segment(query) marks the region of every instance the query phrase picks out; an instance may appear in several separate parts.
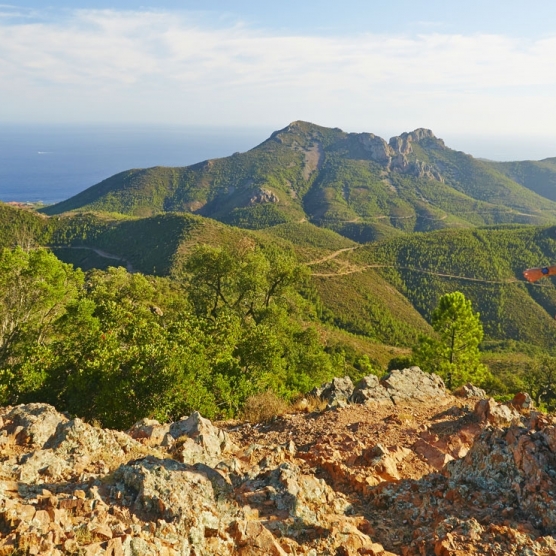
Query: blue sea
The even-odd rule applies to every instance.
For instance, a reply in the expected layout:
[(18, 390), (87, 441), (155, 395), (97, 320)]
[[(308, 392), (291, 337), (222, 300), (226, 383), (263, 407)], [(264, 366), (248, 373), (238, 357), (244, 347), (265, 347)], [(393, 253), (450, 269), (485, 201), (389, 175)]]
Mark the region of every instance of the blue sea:
[(105, 125), (0, 125), (0, 201), (57, 203), (119, 172), (133, 168), (145, 168), (155, 166), (185, 166), (208, 159), (226, 156), (251, 149), (269, 137), (273, 130), (256, 128), (247, 129), (175, 127), (171, 126)]

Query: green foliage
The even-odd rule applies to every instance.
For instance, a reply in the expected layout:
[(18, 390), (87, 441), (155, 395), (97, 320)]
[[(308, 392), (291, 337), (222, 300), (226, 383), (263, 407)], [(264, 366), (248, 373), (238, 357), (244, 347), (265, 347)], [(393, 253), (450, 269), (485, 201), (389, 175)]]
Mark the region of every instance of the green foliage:
[(378, 264), (387, 267), (380, 273), (429, 321), (441, 295), (458, 288), (480, 311), (487, 339), (507, 340), (511, 339), (550, 348), (556, 339), (556, 324), (553, 317), (556, 312), (556, 290), (551, 280), (535, 285), (526, 284), (522, 277), (523, 270), (529, 267), (550, 265), (556, 258), (556, 233), (554, 228), (517, 227), (510, 226), (467, 230), (447, 230), (424, 234), (415, 234), (389, 240), (360, 249), (357, 255), (370, 264)]
[(556, 158), (549, 158), (539, 161), (498, 162), (489, 161), (488, 164), (496, 170), (504, 174), (516, 182), (545, 198), (556, 201)]
[(525, 388), (522, 389), (530, 394), (537, 407), (553, 412), (556, 408), (556, 357), (552, 357), (547, 355), (543, 355), (535, 360), (534, 365), (533, 363), (522, 377)]
[(318, 333), (310, 321), (316, 317), (313, 307), (297, 292), (307, 278), (307, 269), (296, 262), (294, 254), (271, 245), (261, 248), (248, 238), (231, 248), (200, 247), (185, 261), (186, 282), (128, 273), (124, 268), (91, 271), (85, 277), (44, 250), (4, 250), (0, 259), (0, 309), (2, 362), (0, 378), (2, 401), (12, 403), (43, 401), (109, 427), (126, 428), (145, 416), (169, 421), (197, 409), (210, 418), (237, 415), (249, 397), (269, 390), (289, 400), (334, 376), (333, 359), (325, 351)]
[(468, 382), (481, 385), (489, 373), (486, 368), (480, 361), (479, 346), (483, 338), (483, 331), (478, 312), (474, 314), (470, 301), (459, 291), (441, 296), (438, 306), (432, 313), (431, 324), (438, 337), (423, 337), (416, 350), (415, 357), (421, 367), (429, 372), (434, 372), (444, 379), (448, 388), (452, 389)]
[(297, 264), (294, 253), (286, 253), (272, 246), (260, 249), (251, 239), (245, 239), (231, 248), (201, 246), (190, 256), (184, 267), (188, 281), (191, 300), (199, 315), (216, 318), (224, 311), (231, 311), (245, 319), (249, 317), (260, 323), (272, 303), (284, 304), (293, 285), (299, 285), (308, 275), (307, 268)]
[(43, 249), (25, 251), (19, 247), (12, 250), (4, 248), (0, 255), (0, 380), (2, 401), (9, 402), (21, 391), (33, 389), (40, 380), (34, 371), (29, 370), (31, 360), (40, 360), (46, 357), (44, 345), (56, 320), (64, 313), (66, 304), (75, 298), (83, 280), (83, 274), (79, 271), (74, 271), (71, 266), (61, 262), (51, 253)]

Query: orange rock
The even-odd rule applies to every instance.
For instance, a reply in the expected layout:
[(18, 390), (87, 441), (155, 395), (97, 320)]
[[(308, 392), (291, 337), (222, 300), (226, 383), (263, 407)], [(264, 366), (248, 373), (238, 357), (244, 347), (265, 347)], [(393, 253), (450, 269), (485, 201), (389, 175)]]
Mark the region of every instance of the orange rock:
[(7, 535), (4, 539), (0, 539), (0, 556), (10, 556), (16, 554), (17, 546), (17, 537), (15, 533)]
[(48, 530), (51, 520), (49, 513), (45, 510), (38, 510), (35, 514), (33, 521), (38, 523), (42, 531), (46, 533)]
[(113, 535), (112, 531), (108, 525), (104, 523), (99, 525), (98, 525), (91, 529), (91, 531), (93, 534), (106, 540), (112, 539)]
[(229, 529), (229, 533), (236, 543), (237, 549), (236, 556), (286, 556), (287, 554), (284, 550), (278, 543), (270, 531), (259, 522), (255, 521), (237, 521), (232, 523)]
[(124, 553), (121, 538), (113, 538), (108, 541), (106, 549), (105, 556), (124, 556)]
[(433, 467), (438, 470), (442, 469), (448, 462), (454, 459), (451, 455), (430, 444), (422, 439), (418, 439), (413, 446), (414, 450), (428, 462)]

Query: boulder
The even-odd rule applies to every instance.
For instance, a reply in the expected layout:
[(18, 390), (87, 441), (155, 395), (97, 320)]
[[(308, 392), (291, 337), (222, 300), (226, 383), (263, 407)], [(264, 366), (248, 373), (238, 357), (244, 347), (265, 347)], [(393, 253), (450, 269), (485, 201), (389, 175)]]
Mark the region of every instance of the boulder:
[(142, 520), (162, 525), (171, 523), (175, 538), (179, 539), (179, 554), (229, 554), (233, 552), (231, 540), (226, 532), (226, 525), (230, 520), (229, 511), (235, 510), (218, 501), (214, 491), (213, 484), (204, 469), (188, 465), (172, 460), (148, 456), (119, 467), (112, 476), (109, 485), (114, 499), (118, 499)]
[(22, 456), (18, 469), (18, 479), (33, 485), (47, 480), (54, 481), (80, 476), (86, 468), (90, 470), (95, 469), (97, 473), (105, 474), (133, 455), (137, 456), (145, 453), (145, 448), (126, 434), (122, 432), (94, 427), (77, 418), (72, 420), (62, 420), (58, 425), (55, 432), (44, 444), (43, 448), (29, 453)]
[(352, 396), (354, 389), (354, 385), (350, 378), (348, 376), (341, 378), (335, 378), (330, 382), (318, 388), (313, 389), (310, 393), (310, 395), (317, 397), (328, 402), (329, 407), (335, 407), (345, 405)]
[(127, 432), (128, 435), (137, 440), (149, 446), (157, 446), (161, 445), (165, 437), (170, 431), (170, 424), (160, 424), (157, 420), (145, 418), (134, 424)]
[(363, 404), (369, 402), (392, 403), (391, 397), (386, 389), (380, 383), (379, 379), (374, 375), (370, 375), (362, 378), (355, 387), (352, 395), (350, 401)]
[(405, 369), (392, 371), (380, 382), (386, 389), (393, 402), (396, 404), (407, 400), (426, 401), (432, 398), (438, 399), (445, 398), (448, 394), (443, 381), (438, 375), (423, 372), (419, 367), (415, 366)]
[(15, 436), (18, 443), (35, 445), (42, 448), (49, 438), (55, 433), (58, 426), (67, 422), (67, 417), (57, 412), (55, 408), (47, 404), (39, 403), (32, 403), (17, 406), (10, 410), (3, 418), (7, 422), (5, 427), (8, 434)]
[(534, 403), (530, 395), (526, 393), (522, 392), (518, 392), (514, 397), (511, 402), (510, 402), (512, 406), (518, 410), (526, 410), (534, 408)]
[(488, 397), (484, 390), (475, 386), (470, 383), (461, 386), (452, 392), (454, 396), (466, 399), (471, 398), (479, 398), (484, 399)]
[(211, 421), (202, 417), (199, 412), (194, 412), (189, 417), (173, 423), (169, 426), (169, 435), (177, 441), (171, 446), (171, 452), (180, 462), (192, 464), (197, 462), (209, 465), (216, 465), (222, 460), (223, 454), (233, 452), (237, 449), (226, 432), (214, 426)]
[(479, 400), (475, 406), (474, 413), (480, 422), (487, 423), (496, 426), (506, 426), (520, 421), (520, 414), (513, 408), (506, 405), (497, 403), (493, 398)]

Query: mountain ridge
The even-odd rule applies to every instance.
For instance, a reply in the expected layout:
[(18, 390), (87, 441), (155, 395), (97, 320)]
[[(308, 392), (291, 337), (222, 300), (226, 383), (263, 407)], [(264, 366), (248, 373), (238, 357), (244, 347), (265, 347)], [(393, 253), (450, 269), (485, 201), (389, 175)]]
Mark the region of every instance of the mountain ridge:
[(486, 224), (513, 223), (545, 224), (556, 221), (556, 194), (552, 200), (535, 192), (533, 188), (513, 180), (510, 170), (451, 149), (429, 129), (421, 128), (393, 137), (388, 141), (372, 133), (351, 133), (296, 120), (248, 151), (221, 158), (207, 160), (185, 167), (158, 167), (128, 170), (110, 177), (67, 200), (44, 209), (43, 213), (51, 215), (74, 210), (93, 210), (145, 216), (166, 212), (188, 212), (210, 217), (240, 227), (258, 229), (283, 223), (307, 220), (360, 241), (369, 241), (401, 231), (424, 231), (449, 227), (469, 227)]

